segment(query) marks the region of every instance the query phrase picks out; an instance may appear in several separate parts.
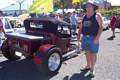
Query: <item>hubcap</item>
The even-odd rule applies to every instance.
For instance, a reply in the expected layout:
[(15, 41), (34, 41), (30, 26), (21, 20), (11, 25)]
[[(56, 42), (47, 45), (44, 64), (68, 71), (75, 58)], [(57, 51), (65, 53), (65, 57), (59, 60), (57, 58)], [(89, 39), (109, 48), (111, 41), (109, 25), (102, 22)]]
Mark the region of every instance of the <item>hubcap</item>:
[(57, 53), (53, 53), (49, 58), (48, 63), (48, 67), (50, 71), (54, 71), (57, 70), (60, 64), (60, 55), (56, 52)]

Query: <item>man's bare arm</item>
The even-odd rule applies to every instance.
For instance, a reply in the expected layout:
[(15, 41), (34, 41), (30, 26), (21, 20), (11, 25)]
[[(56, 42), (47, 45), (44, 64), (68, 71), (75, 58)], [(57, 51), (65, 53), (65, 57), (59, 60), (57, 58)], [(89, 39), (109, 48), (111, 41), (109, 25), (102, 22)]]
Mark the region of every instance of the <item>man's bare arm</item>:
[(102, 32), (103, 32), (103, 23), (102, 16), (99, 14), (98, 13), (96, 18), (99, 25), (99, 29), (95, 39), (98, 40), (99, 40), (100, 37)]

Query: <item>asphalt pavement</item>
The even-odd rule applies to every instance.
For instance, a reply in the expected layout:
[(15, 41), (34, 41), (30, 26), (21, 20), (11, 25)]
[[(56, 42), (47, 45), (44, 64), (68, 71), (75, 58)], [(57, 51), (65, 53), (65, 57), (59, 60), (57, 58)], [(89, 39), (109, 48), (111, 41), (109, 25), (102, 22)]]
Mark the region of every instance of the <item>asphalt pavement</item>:
[(33, 64), (32, 60), (22, 59), (15, 62), (7, 61), (9, 60), (5, 59), (1, 54), (0, 57), (0, 80), (120, 80), (120, 30), (116, 30), (116, 38), (113, 40), (110, 41), (106, 39), (111, 36), (111, 33), (109, 29), (108, 31), (104, 31), (100, 40), (100, 50), (98, 55), (98, 59), (96, 64), (95, 73), (95, 77), (93, 78), (92, 79), (86, 76), (87, 72), (82, 72), (81, 73), (80, 68), (86, 64), (84, 53), (78, 54), (79, 55), (75, 57), (63, 62), (62, 66), (58, 74), (57, 74), (53, 76), (49, 76), (41, 75), (41, 74), (34, 64)]

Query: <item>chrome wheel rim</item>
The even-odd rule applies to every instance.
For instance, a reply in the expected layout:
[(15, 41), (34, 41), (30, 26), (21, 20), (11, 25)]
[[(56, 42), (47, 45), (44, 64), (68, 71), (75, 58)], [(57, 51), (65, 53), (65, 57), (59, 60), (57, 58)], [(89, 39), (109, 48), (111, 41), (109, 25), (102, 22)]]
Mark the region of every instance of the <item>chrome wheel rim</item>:
[(54, 53), (49, 57), (48, 62), (48, 67), (50, 71), (54, 71), (57, 70), (60, 64), (60, 56), (57, 52), (55, 53)]

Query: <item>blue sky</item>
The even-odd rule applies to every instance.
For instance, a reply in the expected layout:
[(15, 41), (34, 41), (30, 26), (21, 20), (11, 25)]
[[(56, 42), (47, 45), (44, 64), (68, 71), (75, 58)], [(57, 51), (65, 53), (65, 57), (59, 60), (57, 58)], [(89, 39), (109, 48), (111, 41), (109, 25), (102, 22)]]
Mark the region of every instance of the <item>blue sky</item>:
[[(13, 3), (17, 5), (19, 5), (14, 1), (16, 0), (0, 0), (0, 9), (11, 5)], [(120, 0), (107, 0), (107, 1), (112, 3), (112, 5), (120, 5)], [(25, 6), (23, 7), (28, 7), (31, 3), (33, 0), (26, 0), (24, 4)], [(100, 0), (98, 1), (103, 1), (101, 0)]]

